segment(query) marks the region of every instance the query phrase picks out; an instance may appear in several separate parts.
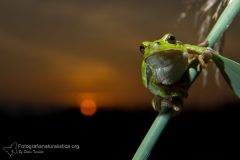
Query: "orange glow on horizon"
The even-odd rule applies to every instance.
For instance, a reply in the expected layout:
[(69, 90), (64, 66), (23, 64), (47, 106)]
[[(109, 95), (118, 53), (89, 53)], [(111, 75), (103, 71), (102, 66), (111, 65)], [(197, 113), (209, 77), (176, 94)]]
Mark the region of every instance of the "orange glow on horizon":
[(88, 116), (92, 116), (96, 113), (97, 109), (97, 106), (95, 102), (91, 99), (85, 99), (81, 102), (80, 106), (80, 110), (83, 115)]

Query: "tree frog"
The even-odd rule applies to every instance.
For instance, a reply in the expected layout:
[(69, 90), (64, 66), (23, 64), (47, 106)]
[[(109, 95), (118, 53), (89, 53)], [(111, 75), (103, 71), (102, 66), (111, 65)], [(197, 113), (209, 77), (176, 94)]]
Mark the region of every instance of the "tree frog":
[(199, 70), (202, 68), (206, 68), (206, 64), (211, 61), (212, 53), (217, 52), (210, 48), (196, 45), (184, 44), (180, 41), (176, 39), (174, 35), (170, 34), (165, 34), (161, 39), (150, 42), (151, 41), (144, 41), (140, 46), (140, 51), (143, 55), (143, 59), (141, 67), (142, 80), (145, 87), (149, 89), (155, 96), (152, 101), (152, 104), (155, 110), (160, 111), (164, 107), (172, 108), (176, 111), (180, 110), (181, 102), (180, 106), (174, 105), (177, 103), (171, 103), (176, 99), (182, 101), (183, 97), (187, 97), (187, 92), (184, 88), (182, 83), (179, 83), (184, 74), (187, 70), (189, 65), (193, 59), (197, 58), (199, 62)]

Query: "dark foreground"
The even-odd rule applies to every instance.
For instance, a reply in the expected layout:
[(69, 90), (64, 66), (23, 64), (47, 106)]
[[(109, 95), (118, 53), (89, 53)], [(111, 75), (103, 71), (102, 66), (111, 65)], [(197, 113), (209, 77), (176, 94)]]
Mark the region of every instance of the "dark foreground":
[[(0, 142), (1, 148), (0, 153), (1, 159), (25, 159), (29, 158), (34, 159), (56, 159), (60, 158), (69, 159), (113, 159), (126, 160), (131, 159), (155, 117), (157, 113), (148, 111), (142, 112), (99, 111), (94, 117), (86, 117), (81, 115), (78, 109), (72, 109), (57, 111), (46, 113), (31, 112), (26, 109), (20, 112), (14, 113), (8, 111), (2, 106), (0, 114), (1, 137)], [(240, 104), (231, 104), (225, 106), (222, 110), (211, 112), (184, 112), (170, 121), (168, 125), (152, 153), (149, 159), (153, 160), (158, 159), (223, 159), (240, 159), (240, 134), (239, 130), (240, 126)], [(56, 148), (28, 148), (32, 145), (39, 146), (55, 145)], [(15, 143), (18, 146), (16, 151)], [(63, 145), (67, 148), (61, 148)]]

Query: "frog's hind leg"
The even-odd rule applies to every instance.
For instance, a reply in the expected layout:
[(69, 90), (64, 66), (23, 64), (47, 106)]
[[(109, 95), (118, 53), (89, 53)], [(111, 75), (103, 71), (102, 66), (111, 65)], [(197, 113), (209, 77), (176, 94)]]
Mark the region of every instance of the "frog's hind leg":
[(155, 95), (152, 100), (152, 106), (155, 111), (161, 112), (162, 108), (162, 102), (163, 98), (159, 96)]
[(167, 109), (175, 115), (181, 112), (182, 108), (182, 107), (183, 102), (181, 98), (181, 102), (176, 98), (178, 97), (174, 98), (176, 97), (161, 97), (156, 95), (152, 100), (152, 107), (153, 107), (155, 111), (161, 112), (166, 109)]
[(162, 97), (155, 95), (153, 99), (152, 100), (152, 106), (154, 109), (155, 110), (159, 112), (160, 112), (164, 109), (162, 108), (172, 108), (173, 106), (170, 99), (169, 98), (171, 97)]

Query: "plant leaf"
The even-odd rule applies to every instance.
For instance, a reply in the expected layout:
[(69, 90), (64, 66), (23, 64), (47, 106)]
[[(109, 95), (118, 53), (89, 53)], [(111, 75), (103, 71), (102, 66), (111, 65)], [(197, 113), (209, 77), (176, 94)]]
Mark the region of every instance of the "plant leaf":
[(218, 54), (214, 54), (212, 58), (215, 63), (220, 70), (224, 78), (232, 89), (236, 95), (240, 98), (240, 64), (232, 60)]

